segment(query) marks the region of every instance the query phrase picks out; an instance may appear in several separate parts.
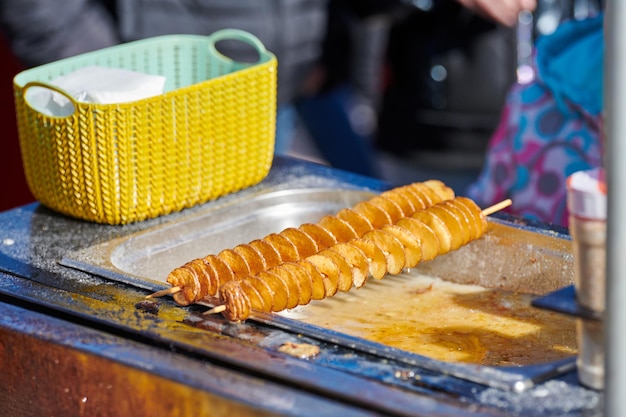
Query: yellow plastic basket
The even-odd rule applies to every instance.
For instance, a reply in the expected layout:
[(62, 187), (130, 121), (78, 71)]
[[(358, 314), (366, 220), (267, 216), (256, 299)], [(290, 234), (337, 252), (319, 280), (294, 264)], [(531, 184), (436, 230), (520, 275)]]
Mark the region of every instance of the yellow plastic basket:
[[(155, 217), (183, 209), (256, 184), (268, 174), (273, 159), (276, 115), (276, 58), (250, 33), (226, 28), (209, 36), (181, 35), (163, 36), (137, 41), (76, 56), (21, 72), (13, 79), (20, 144), (26, 177), (31, 191), (40, 203), (54, 210), (80, 219), (107, 224), (123, 224)], [(78, 102), (49, 82), (55, 78), (89, 65), (124, 69), (167, 77), (165, 92), (155, 97), (122, 104), (98, 104)], [(65, 95), (73, 104), (75, 112), (65, 117), (48, 116), (35, 109), (27, 99), (26, 91), (34, 86), (44, 87)], [(251, 45), (259, 54), (259, 62), (245, 63), (231, 60), (218, 52), (214, 44), (223, 40), (237, 40)]]

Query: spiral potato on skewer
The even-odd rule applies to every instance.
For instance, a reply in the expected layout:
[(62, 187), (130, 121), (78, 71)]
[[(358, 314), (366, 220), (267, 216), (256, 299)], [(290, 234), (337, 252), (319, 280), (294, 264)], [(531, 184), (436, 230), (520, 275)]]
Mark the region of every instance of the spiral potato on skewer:
[[(335, 215), (327, 215), (318, 222), (302, 224), (298, 227), (291, 227), (284, 230), (247, 243), (193, 260), (173, 270), (167, 277), (167, 282), (177, 291), (172, 291), (174, 299), (179, 305), (187, 305), (217, 296), (220, 287), (230, 281), (243, 279), (249, 276), (255, 276), (286, 263), (295, 263), (308, 258), (334, 246), (360, 238), (370, 233), (370, 240), (376, 240), (379, 230), (402, 221), (417, 212), (438, 203), (454, 199), (454, 191), (439, 180), (429, 180), (391, 189), (349, 208), (342, 209)], [(380, 264), (376, 263), (371, 274), (379, 279), (383, 274)], [(370, 254), (374, 260), (379, 260), (381, 256)], [(395, 264), (390, 266), (392, 272), (399, 267)], [(313, 291), (314, 297), (320, 297), (319, 291)], [(343, 256), (347, 256), (346, 247), (338, 247), (344, 250)], [(356, 262), (355, 253), (352, 249), (352, 259)], [(368, 249), (370, 253), (373, 250), (370, 246), (359, 250)], [(326, 252), (327, 257), (335, 256)], [(399, 236), (392, 237), (397, 241)], [(360, 274), (358, 279), (364, 280)]]
[[(305, 305), (313, 299), (308, 292), (309, 283), (323, 281), (324, 297), (330, 297), (341, 291), (348, 291), (352, 288), (364, 285), (368, 276), (381, 279), (381, 266), (385, 273), (396, 274), (407, 268), (411, 268), (423, 261), (459, 248), (463, 245), (482, 236), (486, 230), (487, 222), (480, 208), (472, 201), (464, 197), (457, 197), (415, 212), (410, 217), (398, 219), (395, 225), (387, 224), (378, 229), (372, 229), (362, 236), (326, 249), (298, 261), (280, 264), (257, 276), (225, 282), (219, 289), (219, 300), (224, 309), (223, 314), (228, 320), (235, 321), (245, 320), (253, 310), (264, 312), (276, 312), (297, 305)], [(264, 280), (268, 290), (263, 298), (248, 290), (248, 280), (255, 284), (260, 279)], [(285, 269), (290, 271), (290, 278), (286, 279)], [(303, 287), (307, 288), (306, 292), (301, 292)]]

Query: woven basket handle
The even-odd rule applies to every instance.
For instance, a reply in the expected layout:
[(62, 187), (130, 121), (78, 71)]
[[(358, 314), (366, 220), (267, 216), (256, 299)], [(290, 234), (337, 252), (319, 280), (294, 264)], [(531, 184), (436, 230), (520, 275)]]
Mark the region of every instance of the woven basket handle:
[(249, 32), (237, 29), (223, 29), (215, 32), (208, 36), (207, 36), (209, 52), (216, 59), (220, 60), (224, 65), (229, 65), (234, 69), (243, 69), (258, 63), (239, 62), (233, 60), (219, 52), (216, 48), (216, 43), (225, 40), (234, 40), (243, 42), (249, 44), (255, 49), (259, 56), (259, 63), (267, 61), (273, 57), (272, 53), (269, 52), (258, 38)]
[[(26, 84), (23, 88), (23, 92), (22, 97), (26, 104), (32, 109), (36, 111), (49, 117), (55, 117), (59, 118), (70, 117), (75, 113), (78, 103), (68, 92), (63, 89), (51, 84), (39, 81), (31, 81)], [(61, 95), (65, 98), (70, 102), (71, 106), (66, 106), (68, 107), (67, 111), (60, 114), (50, 115), (45, 113), (40, 110), (43, 110), (32, 105), (27, 98), (27, 91), (32, 87), (37, 87), (50, 90)]]

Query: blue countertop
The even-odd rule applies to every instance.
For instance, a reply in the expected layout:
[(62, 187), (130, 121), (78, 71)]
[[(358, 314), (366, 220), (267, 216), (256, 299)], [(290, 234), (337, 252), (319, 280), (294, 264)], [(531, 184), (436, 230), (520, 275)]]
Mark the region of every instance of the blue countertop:
[[(277, 158), (267, 178), (256, 186), (191, 209), (143, 222), (120, 226), (100, 225), (66, 217), (35, 203), (0, 213), (0, 328), (48, 339), (56, 344), (145, 370), (150, 374), (175, 380), (190, 387), (254, 405), (271, 414), (300, 415), (376, 415), (499, 416), (602, 416), (602, 394), (579, 386), (575, 370), (521, 393), (503, 391), (400, 363), (329, 342), (316, 341), (323, 352), (314, 359), (306, 360), (281, 354), (275, 350), (276, 342), (308, 340), (306, 335), (290, 333), (263, 323), (229, 323), (219, 318), (200, 319), (202, 310), (196, 306), (180, 307), (168, 298), (161, 299), (153, 312), (137, 307), (148, 291), (64, 266), (60, 262), (67, 253), (181, 219), (211, 205), (217, 205), (263, 189), (331, 187), (377, 192), (390, 187), (385, 183), (323, 166), (293, 159)], [(214, 377), (222, 379), (218, 387)]]

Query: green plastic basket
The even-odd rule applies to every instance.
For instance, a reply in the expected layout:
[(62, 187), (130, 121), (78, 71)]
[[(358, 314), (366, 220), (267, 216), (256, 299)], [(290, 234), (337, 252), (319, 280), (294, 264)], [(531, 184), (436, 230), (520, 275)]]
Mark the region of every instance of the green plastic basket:
[[(14, 79), (14, 86), (19, 136), (26, 177), (33, 195), (45, 206), (71, 216), (100, 223), (120, 224), (143, 220), (183, 209), (256, 184), (268, 174), (273, 159), (276, 115), (276, 59), (255, 36), (243, 31), (226, 29), (208, 36), (174, 35), (150, 38), (76, 56), (21, 72)], [(100, 104), (77, 102), (65, 92), (51, 85), (50, 81), (80, 68), (93, 65), (131, 70), (166, 77), (165, 93), (161, 95), (128, 103)], [(31, 106), (26, 97), (27, 90), (34, 87), (44, 87), (65, 95), (73, 104), (75, 112), (65, 117), (48, 116)], [(258, 63), (237, 62), (219, 53), (214, 45), (221, 40), (237, 40), (251, 45), (258, 53)]]

